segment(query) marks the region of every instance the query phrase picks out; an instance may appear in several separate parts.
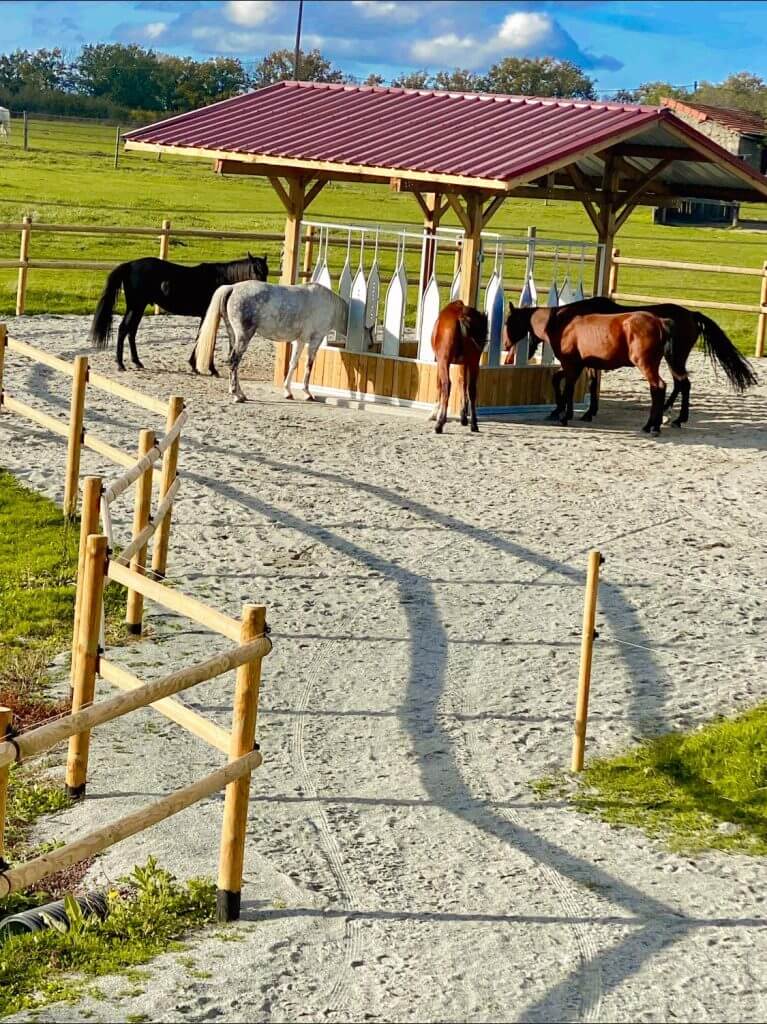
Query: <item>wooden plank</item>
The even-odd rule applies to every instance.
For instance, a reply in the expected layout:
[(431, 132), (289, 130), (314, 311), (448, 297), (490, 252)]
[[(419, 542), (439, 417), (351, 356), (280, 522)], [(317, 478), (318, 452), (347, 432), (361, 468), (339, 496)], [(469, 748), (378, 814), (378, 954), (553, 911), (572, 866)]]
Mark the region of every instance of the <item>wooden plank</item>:
[(373, 390), (376, 395), (381, 396), (384, 394), (384, 383), (387, 359), (382, 356), (377, 356), (374, 361), (375, 372), (373, 379)]
[(69, 377), (74, 377), (74, 364), (59, 358), (21, 341), (9, 337), (6, 342), (8, 350), (15, 352), (38, 363), (44, 364)]
[(69, 431), (68, 424), (34, 408), (5, 393), (3, 397), (3, 405), (9, 412), (13, 412), (63, 437), (68, 437)]
[(385, 397), (391, 397), (393, 394), (395, 374), (396, 372), (396, 360), (386, 357), (381, 357), (381, 362), (384, 367), (383, 383), (381, 389), (381, 395)]
[(233, 640), (239, 640), (240, 632), (240, 622), (187, 595), (156, 582), (141, 574), (110, 560), (108, 568), (108, 577), (126, 587), (136, 591), (148, 599), (171, 611), (173, 611)]
[(610, 297), (616, 300), (653, 304), (668, 304), (685, 305), (703, 309), (716, 309), (750, 313), (767, 313), (767, 306), (763, 307), (755, 304), (745, 304), (699, 300), (688, 297), (663, 297), (643, 295), (628, 293), (615, 293)]
[(119, 465), (129, 468), (134, 466), (136, 458), (126, 453), (89, 433), (85, 431), (82, 442), (83, 446), (103, 456)]
[(145, 410), (159, 414), (165, 418), (168, 412), (168, 402), (151, 397), (102, 375), (91, 371), (88, 378), (88, 385), (102, 391), (120, 398)]
[(763, 273), (762, 268), (748, 268), (725, 265), (705, 264), (692, 263), (679, 261), (658, 260), (617, 256), (612, 259), (615, 264), (624, 266), (645, 267), (686, 270), (697, 272), (728, 274), (762, 277)]

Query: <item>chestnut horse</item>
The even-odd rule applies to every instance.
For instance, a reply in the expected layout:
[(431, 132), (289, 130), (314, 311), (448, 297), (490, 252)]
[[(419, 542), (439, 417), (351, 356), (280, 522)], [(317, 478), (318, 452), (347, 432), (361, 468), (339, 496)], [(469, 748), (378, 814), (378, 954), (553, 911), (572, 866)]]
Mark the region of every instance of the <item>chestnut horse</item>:
[(463, 390), (464, 398), (461, 413), (461, 425), (467, 426), (469, 405), (471, 409), (471, 432), (478, 432), (476, 409), (477, 384), (480, 359), (488, 337), (488, 317), (459, 300), (450, 303), (440, 311), (432, 333), (432, 345), (438, 368), (439, 399), (430, 417), (437, 420), (435, 428), (436, 433), (442, 433), (447, 414), (451, 386), (450, 375), (450, 364), (458, 364), (463, 366)]
[[(681, 393), (681, 411), (671, 425), (680, 427), (689, 420), (690, 381), (687, 373), (686, 362), (699, 337), (702, 337), (705, 352), (713, 364), (720, 364), (733, 387), (741, 392), (758, 381), (750, 365), (716, 323), (709, 317), (673, 303), (667, 303), (643, 306), (622, 306), (607, 297), (596, 296), (560, 307), (530, 307), (516, 310), (511, 305), (504, 335), (504, 348), (510, 352), (507, 362), (512, 359), (514, 346), (528, 334), (532, 336), (531, 355), (539, 342), (548, 341), (550, 331), (560, 331), (574, 317), (590, 314), (649, 312), (673, 324), (670, 344), (663, 353), (674, 380), (673, 391), (663, 407), (669, 410)], [(581, 419), (591, 421), (598, 411), (599, 374), (590, 371), (590, 406)], [(550, 415), (550, 419), (559, 419), (562, 412), (562, 401), (558, 386), (565, 374), (560, 370), (553, 378), (557, 406)]]

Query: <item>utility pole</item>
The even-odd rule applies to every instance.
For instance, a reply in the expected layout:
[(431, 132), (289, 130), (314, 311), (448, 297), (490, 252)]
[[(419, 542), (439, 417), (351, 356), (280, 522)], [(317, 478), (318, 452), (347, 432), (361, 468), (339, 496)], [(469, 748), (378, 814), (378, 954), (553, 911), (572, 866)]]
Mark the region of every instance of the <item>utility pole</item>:
[(300, 47), (303, 6), (303, 0), (299, 0), (297, 25), (294, 58), (294, 80), (298, 82), (299, 78)]

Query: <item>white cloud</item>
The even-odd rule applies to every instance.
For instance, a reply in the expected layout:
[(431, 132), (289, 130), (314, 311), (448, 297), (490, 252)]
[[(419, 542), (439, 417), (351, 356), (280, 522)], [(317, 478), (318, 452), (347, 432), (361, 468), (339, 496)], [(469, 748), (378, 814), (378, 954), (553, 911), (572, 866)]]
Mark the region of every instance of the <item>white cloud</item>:
[(501, 43), (514, 52), (523, 51), (542, 44), (553, 35), (554, 26), (551, 18), (547, 15), (534, 12), (517, 12), (508, 15), (504, 20), (493, 42)]
[(413, 2), (405, 3), (394, 0), (352, 0), (352, 6), (358, 9), (363, 17), (373, 19), (383, 19), (400, 23), (411, 23), (417, 21), (421, 16), (422, 12), (417, 4)]
[(573, 41), (549, 15), (536, 12), (515, 12), (506, 16), (500, 26), (492, 31), (488, 38), (483, 39), (469, 35), (461, 36), (451, 32), (415, 42), (410, 47), (411, 57), (417, 62), (430, 66), (448, 67), (457, 64), (470, 69), (483, 68), (490, 62), (505, 56), (526, 56), (559, 55)]
[(238, 25), (248, 28), (256, 27), (271, 19), (275, 10), (275, 3), (271, 0), (228, 0), (225, 9), (226, 18)]
[(156, 40), (165, 32), (168, 26), (166, 22), (160, 21), (147, 23), (144, 27), (144, 32), (146, 37), (151, 40)]

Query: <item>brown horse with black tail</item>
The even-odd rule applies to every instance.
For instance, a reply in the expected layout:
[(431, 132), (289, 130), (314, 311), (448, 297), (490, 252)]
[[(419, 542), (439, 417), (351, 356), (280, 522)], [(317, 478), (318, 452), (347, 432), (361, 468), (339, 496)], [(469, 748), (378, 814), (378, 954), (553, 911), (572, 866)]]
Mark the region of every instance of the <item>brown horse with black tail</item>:
[[(504, 347), (511, 352), (517, 343), (529, 334), (532, 336), (531, 355), (539, 342), (550, 341), (549, 334), (561, 331), (573, 318), (590, 314), (648, 312), (672, 324), (671, 338), (664, 355), (674, 381), (674, 387), (664, 407), (667, 411), (673, 406), (677, 396), (681, 394), (681, 411), (671, 425), (680, 427), (689, 420), (690, 383), (686, 366), (687, 360), (698, 339), (702, 338), (705, 352), (713, 364), (721, 365), (732, 387), (741, 392), (758, 381), (751, 366), (717, 324), (709, 317), (673, 303), (625, 307), (606, 297), (598, 296), (560, 307), (534, 307), (522, 309), (510, 308), (504, 338)], [(581, 418), (590, 422), (598, 411), (598, 375), (592, 371), (591, 375), (589, 408)], [(557, 406), (549, 418), (560, 419), (562, 412), (562, 396), (558, 388), (565, 374), (560, 370), (553, 378)]]
[(434, 431), (441, 434), (446, 420), (451, 387), (450, 374), (450, 364), (458, 364), (463, 366), (463, 390), (464, 398), (461, 413), (461, 424), (465, 426), (469, 423), (469, 408), (471, 417), (471, 432), (478, 432), (476, 408), (477, 385), (480, 359), (488, 338), (488, 317), (459, 300), (451, 303), (442, 309), (435, 324), (432, 335), (432, 345), (438, 368), (439, 399), (430, 418), (437, 420)]

